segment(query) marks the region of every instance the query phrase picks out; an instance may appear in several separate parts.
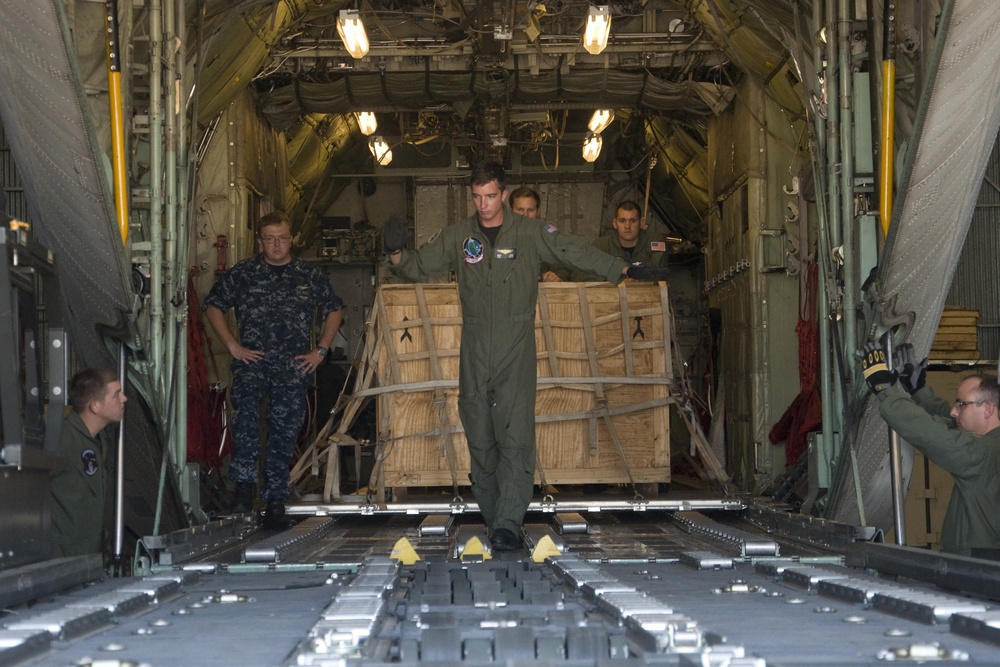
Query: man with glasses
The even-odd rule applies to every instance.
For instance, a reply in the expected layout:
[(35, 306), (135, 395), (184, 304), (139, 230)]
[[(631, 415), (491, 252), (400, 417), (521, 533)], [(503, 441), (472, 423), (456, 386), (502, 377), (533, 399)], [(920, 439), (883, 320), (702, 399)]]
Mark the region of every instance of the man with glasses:
[[(666, 243), (661, 236), (658, 240), (645, 227), (640, 207), (636, 202), (625, 200), (618, 205), (615, 217), (612, 223), (615, 233), (602, 235), (593, 242), (593, 246), (612, 256), (626, 261), (630, 266), (663, 268), (667, 267)], [(572, 274), (572, 280), (579, 282), (603, 281), (602, 277), (595, 274), (577, 271)]]
[[(204, 303), (206, 318), (232, 356), (233, 385), (232, 390), (234, 451), (228, 474), (236, 486), (231, 510), (237, 514), (252, 511), (261, 441), (260, 424), (261, 403), (267, 396), (267, 443), (260, 497), (265, 503), (264, 526), (279, 530), (290, 526), (285, 516), (285, 501), (288, 497), (289, 463), (306, 414), (306, 392), (317, 367), (323, 363), (342, 321), (342, 301), (334, 292), (328, 279), (318, 269), (291, 255), (291, 223), (283, 213), (277, 211), (263, 215), (256, 225), (259, 254), (236, 264), (216, 281)], [(309, 344), (316, 310), (322, 323), (316, 347)], [(224, 313), (234, 307), (239, 339), (231, 332)]]
[(998, 412), (1000, 389), (995, 378), (979, 374), (971, 375), (963, 379), (958, 386), (954, 403), (950, 403), (936, 396), (930, 388), (925, 386), (926, 360), (914, 363), (912, 345), (901, 345), (894, 358), (894, 368), (889, 370), (881, 344), (869, 342), (863, 350), (862, 366), (866, 383), (880, 401), (880, 413), (886, 423), (904, 439), (953, 476), (954, 488), (941, 530), (941, 550), (965, 556), (973, 555), (973, 549), (1000, 549), (1000, 416)]

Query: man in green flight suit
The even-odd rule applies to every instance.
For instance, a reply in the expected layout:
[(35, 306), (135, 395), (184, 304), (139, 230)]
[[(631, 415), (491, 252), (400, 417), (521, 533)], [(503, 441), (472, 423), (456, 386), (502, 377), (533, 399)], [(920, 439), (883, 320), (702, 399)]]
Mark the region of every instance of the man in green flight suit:
[(889, 370), (881, 344), (872, 341), (863, 348), (862, 366), (866, 383), (879, 400), (881, 416), (901, 437), (954, 477), (954, 487), (941, 529), (941, 551), (970, 557), (975, 549), (1000, 550), (1000, 514), (996, 511), (1000, 497), (1000, 389), (995, 378), (977, 374), (966, 377), (959, 383), (954, 404), (939, 398), (925, 383), (926, 359), (914, 364), (911, 344), (901, 345), (894, 359), (894, 368)]
[(124, 416), (126, 397), (116, 374), (108, 369), (88, 368), (75, 373), (68, 385), (68, 400), (72, 409), (63, 420), (59, 439), (60, 452), (67, 462), (67, 467), (53, 470), (50, 474), (50, 504), (53, 540), (53, 557), (65, 557), (101, 552), (105, 496), (105, 459), (107, 444), (104, 429), (110, 424), (120, 422)]
[(489, 526), (492, 546), (501, 552), (520, 548), (519, 529), (531, 500), (535, 462), (536, 351), (534, 325), (539, 272), (543, 262), (599, 273), (604, 281), (619, 282), (625, 274), (638, 279), (655, 280), (664, 277), (639, 270), (592, 247), (581, 237), (561, 233), (552, 225), (516, 214), (503, 204), (507, 195), (504, 168), (495, 162), (482, 162), (474, 167), (469, 181), (476, 214), (433, 235), (417, 252), (405, 251), (408, 236), (405, 219), (391, 215), (384, 228), (384, 244), (393, 273), (406, 280), (422, 281), (451, 268), (456, 274), (463, 318), (458, 405), (470, 452), (472, 487), (485, 522)]
[[(612, 256), (623, 260), (633, 266), (655, 267), (666, 268), (667, 264), (666, 244), (661, 236), (658, 240), (644, 226), (644, 222), (639, 205), (635, 202), (626, 200), (618, 205), (613, 223), (614, 233), (602, 235), (593, 242), (593, 246)], [(593, 273), (574, 271), (570, 279), (577, 282), (590, 282), (604, 280), (601, 276)]]

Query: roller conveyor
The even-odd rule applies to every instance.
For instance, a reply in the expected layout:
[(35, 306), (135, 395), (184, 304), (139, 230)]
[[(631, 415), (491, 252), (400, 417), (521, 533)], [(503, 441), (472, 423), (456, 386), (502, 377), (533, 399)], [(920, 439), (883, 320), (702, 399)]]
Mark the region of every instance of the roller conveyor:
[[(796, 536), (767, 532), (738, 512), (689, 515), (682, 521), (656, 510), (642, 513), (584, 513), (568, 521), (579, 528), (564, 533), (555, 514), (528, 516), (523, 552), (494, 552), (478, 517), (458, 514), (446, 522), (405, 514), (312, 517), (282, 533), (255, 530), (238, 551), (228, 544), (178, 564), (175, 549), (148, 576), (104, 580), (0, 617), (0, 664), (41, 666), (92, 664), (304, 665), (333, 666), (408, 664), (727, 665), (731, 666), (877, 664), (887, 660), (950, 660), (982, 665), (1000, 662), (999, 611), (992, 600), (965, 596), (914, 579), (880, 577), (878, 571), (847, 566), (844, 554), (805, 545)], [(781, 555), (748, 555), (732, 538), (737, 535), (753, 543), (771, 541)], [(404, 538), (420, 559), (408, 564), (391, 556)], [(456, 547), (471, 535), (486, 542), (480, 551)], [(982, 577), (997, 577), (1000, 566), (979, 562)], [(687, 532), (691, 524), (712, 526), (712, 530)], [(112, 604), (118, 600), (142, 599), (142, 604)]]

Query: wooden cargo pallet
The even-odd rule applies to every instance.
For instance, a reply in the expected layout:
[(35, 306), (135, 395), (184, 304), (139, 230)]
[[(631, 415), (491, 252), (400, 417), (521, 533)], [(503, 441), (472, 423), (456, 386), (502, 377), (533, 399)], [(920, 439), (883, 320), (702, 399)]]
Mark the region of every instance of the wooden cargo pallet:
[[(666, 285), (632, 284), (617, 287), (602, 283), (540, 284), (535, 328), (537, 353), (536, 439), (538, 454), (537, 479), (547, 484), (616, 483), (670, 482), (669, 409), (674, 400), (669, 388), (678, 384), (674, 375), (672, 325)], [(347, 433), (360, 400), (376, 397), (379, 440), (371, 486), (384, 503), (386, 488), (468, 486), (469, 457), (457, 406), (461, 312), (456, 284), (410, 284), (380, 286), (370, 321), (358, 377), (339, 428), (331, 436), (333, 418), (292, 471), (292, 484), (325, 468), (324, 500), (340, 498), (338, 447), (356, 445)], [(722, 466), (713, 456), (700, 431), (683, 412), (710, 479), (729, 483)]]
[(931, 361), (968, 360), (978, 359), (980, 355), (978, 343), (978, 329), (979, 311), (950, 306), (946, 306), (943, 312), (928, 356)]

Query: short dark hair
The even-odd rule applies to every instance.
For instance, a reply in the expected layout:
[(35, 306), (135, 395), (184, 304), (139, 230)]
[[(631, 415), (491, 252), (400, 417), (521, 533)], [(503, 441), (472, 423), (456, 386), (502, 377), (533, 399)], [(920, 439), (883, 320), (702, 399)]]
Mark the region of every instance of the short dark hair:
[(641, 218), (641, 208), (638, 203), (630, 200), (625, 200), (620, 202), (616, 208), (616, 215), (619, 210), (630, 211), (635, 211), (639, 213)]
[(68, 386), (68, 401), (73, 410), (82, 414), (91, 401), (100, 401), (106, 396), (108, 385), (119, 380), (117, 373), (105, 368), (84, 368), (76, 373), (70, 380)]
[(282, 211), (275, 210), (261, 216), (258, 220), (255, 226), (255, 233), (259, 237), (264, 227), (282, 224), (287, 224), (291, 230), (291, 222), (288, 216)]
[(506, 189), (506, 178), (504, 169), (502, 165), (493, 161), (481, 161), (473, 167), (470, 177), (470, 186), (481, 186), (489, 184), (492, 181), (496, 181), (498, 188), (502, 191)]
[(1000, 406), (1000, 385), (995, 377), (983, 374), (974, 374), (962, 379), (979, 379), (979, 384), (975, 392), (976, 400), (988, 402), (994, 405)]
[(520, 186), (511, 192), (508, 199), (508, 203), (512, 208), (516, 199), (525, 198), (533, 198), (537, 207), (540, 207), (540, 196), (536, 191), (526, 186)]

